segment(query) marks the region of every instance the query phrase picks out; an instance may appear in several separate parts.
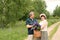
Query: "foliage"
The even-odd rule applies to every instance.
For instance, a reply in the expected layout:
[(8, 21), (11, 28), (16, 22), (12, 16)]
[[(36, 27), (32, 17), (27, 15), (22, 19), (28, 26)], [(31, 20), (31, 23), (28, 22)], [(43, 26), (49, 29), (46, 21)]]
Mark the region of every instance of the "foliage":
[(56, 17), (54, 16), (60, 17), (60, 7), (58, 5), (54, 11), (54, 15), (52, 16)]
[[(4, 29), (2, 29), (0, 28), (0, 40), (24, 40), (27, 37), (27, 28), (26, 28), (25, 21), (17, 21), (14, 25), (11, 24), (10, 25), (8, 25), (10, 28), (4, 28)], [(48, 19), (49, 26), (52, 25), (53, 23), (52, 23), (54, 21), (54, 23), (58, 21), (58, 19)], [(38, 20), (40, 22), (40, 20)], [(56, 21), (57, 20), (57, 21)]]
[(41, 0), (34, 0), (34, 4), (33, 5), (37, 12), (40, 14), (45, 11), (46, 7), (46, 5), (45, 1)]
[(46, 14), (47, 18), (48, 19), (49, 19), (51, 15), (50, 15), (49, 11), (45, 10), (44, 13)]
[(25, 20), (28, 16), (30, 10), (34, 10), (34, 13), (35, 11), (37, 15), (35, 16), (38, 17), (40, 13), (44, 12), (44, 11), (46, 7), (46, 5), (44, 1), (42, 0), (0, 0), (0, 27), (6, 27), (8, 25), (12, 22), (14, 24), (16, 21), (21, 20)]
[[(9, 27), (11, 28), (7, 28), (1, 29), (0, 27), (0, 40), (23, 40), (27, 35), (27, 28), (25, 26), (25, 22), (21, 21), (20, 22), (16, 22), (14, 26), (13, 24), (14, 27), (13, 28)], [(10, 24), (9, 26), (11, 26)]]

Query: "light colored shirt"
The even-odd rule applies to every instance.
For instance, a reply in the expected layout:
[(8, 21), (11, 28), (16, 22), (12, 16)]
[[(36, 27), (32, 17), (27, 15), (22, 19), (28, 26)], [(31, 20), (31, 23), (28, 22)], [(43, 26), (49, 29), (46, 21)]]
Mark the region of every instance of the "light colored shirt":
[[(39, 23), (41, 26), (41, 28), (42, 30), (41, 31), (46, 31), (47, 31), (47, 27), (48, 23), (47, 20), (44, 20)], [(43, 26), (45, 27), (42, 29), (42, 27)]]

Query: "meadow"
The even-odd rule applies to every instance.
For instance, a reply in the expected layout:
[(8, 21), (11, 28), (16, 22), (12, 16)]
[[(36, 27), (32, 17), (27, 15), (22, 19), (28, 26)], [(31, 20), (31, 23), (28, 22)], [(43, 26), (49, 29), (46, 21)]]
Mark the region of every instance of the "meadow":
[[(27, 30), (26, 26), (25, 21), (22, 20), (26, 20), (28, 16), (28, 13), (29, 15), (30, 11), (33, 11), (35, 14), (35, 18), (40, 18), (39, 17), (39, 14), (43, 13), (46, 14), (48, 22), (48, 27), (53, 24), (59, 21), (60, 19), (56, 19), (59, 18), (60, 18), (60, 6), (56, 6), (56, 8), (54, 9), (52, 14), (54, 15), (50, 15), (51, 11), (50, 13), (47, 9), (46, 11), (47, 6), (45, 0), (0, 0), (0, 40), (24, 40), (27, 36)], [(39, 22), (41, 21), (38, 19), (38, 23)], [(50, 11), (50, 8), (49, 9)], [(20, 22), (20, 20), (21, 20), (21, 21)], [(55, 32), (54, 31), (54, 33), (55, 33)]]
[[(11, 27), (7, 28), (3, 28), (5, 29), (0, 28), (0, 40), (24, 40), (27, 36), (27, 29), (25, 23), (25, 21), (18, 21), (13, 25), (8, 25)], [(53, 24), (59, 21), (59, 19), (48, 19), (48, 27)], [(39, 19), (38, 22), (40, 21)]]

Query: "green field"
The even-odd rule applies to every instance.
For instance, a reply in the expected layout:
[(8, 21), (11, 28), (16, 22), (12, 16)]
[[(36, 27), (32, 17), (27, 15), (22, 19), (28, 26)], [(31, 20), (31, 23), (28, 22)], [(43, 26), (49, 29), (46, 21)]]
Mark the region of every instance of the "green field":
[[(48, 27), (50, 27), (50, 25), (51, 25), (57, 22), (60, 21), (59, 17), (60, 18), (60, 6), (59, 5), (53, 4), (53, 6), (56, 5), (54, 8), (51, 5), (48, 5), (46, 4), (46, 0), (0, 0), (0, 40), (24, 40), (27, 37), (28, 34), (27, 34), (27, 28), (26, 28), (25, 20), (29, 17), (33, 15), (29, 13), (32, 13), (35, 15), (33, 18), (36, 18), (38, 20), (39, 23), (41, 20), (40, 20), (41, 18), (40, 16), (41, 14), (46, 14), (44, 16), (46, 15), (46, 17), (48, 22)], [(51, 35), (53, 35), (56, 32), (54, 31), (55, 29), (52, 31), (53, 33)], [(51, 7), (52, 7), (52, 9), (54, 9), (54, 10), (51, 10)], [(53, 1), (53, 3), (56, 1)], [(46, 10), (48, 8), (49, 10)], [(49, 4), (50, 4), (50, 1)], [(49, 8), (50, 7), (50, 8)], [(50, 11), (49, 10), (50, 10)], [(54, 31), (54, 32), (53, 31)]]
[[(0, 28), (0, 40), (24, 40), (27, 36), (27, 29), (25, 23), (25, 21), (18, 21), (12, 26), (13, 25), (9, 25), (12, 27), (8, 28), (3, 28), (5, 29)], [(56, 19), (48, 19), (49, 26), (54, 23), (60, 20)], [(38, 21), (39, 21), (39, 20), (38, 19)]]
[(21, 21), (18, 22), (16, 23), (13, 28), (10, 28), (0, 29), (0, 40), (23, 40), (27, 35), (27, 30), (25, 24), (25, 22), (21, 22), (23, 21), (19, 22)]

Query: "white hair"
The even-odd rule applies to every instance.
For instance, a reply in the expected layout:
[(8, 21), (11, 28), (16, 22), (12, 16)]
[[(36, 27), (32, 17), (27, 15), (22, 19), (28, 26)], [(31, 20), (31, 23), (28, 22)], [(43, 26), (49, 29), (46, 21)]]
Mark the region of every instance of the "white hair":
[(30, 12), (29, 15), (29, 17), (33, 14), (35, 13)]

